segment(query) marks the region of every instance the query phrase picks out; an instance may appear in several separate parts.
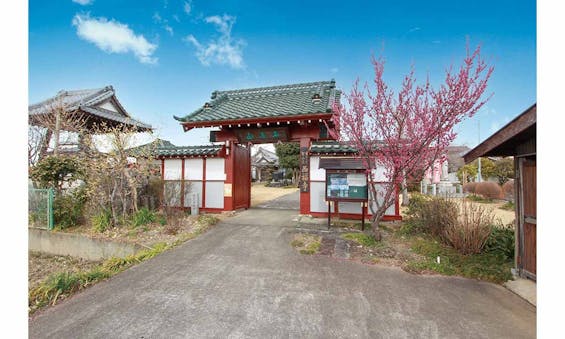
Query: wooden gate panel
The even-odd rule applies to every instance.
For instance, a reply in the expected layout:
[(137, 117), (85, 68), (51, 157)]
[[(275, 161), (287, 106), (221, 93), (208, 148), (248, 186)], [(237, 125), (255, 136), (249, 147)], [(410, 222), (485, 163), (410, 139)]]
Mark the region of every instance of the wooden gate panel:
[(251, 167), (250, 148), (237, 145), (233, 148), (234, 156), (233, 188), (232, 190), (234, 205), (234, 209), (243, 208), (249, 208), (251, 191)]

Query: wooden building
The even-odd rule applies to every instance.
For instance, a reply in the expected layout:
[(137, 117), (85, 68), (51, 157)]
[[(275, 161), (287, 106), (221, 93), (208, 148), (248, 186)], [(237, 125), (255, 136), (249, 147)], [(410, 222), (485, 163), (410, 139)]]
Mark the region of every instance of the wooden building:
[(536, 187), (536, 104), (534, 104), (479, 145), (464, 155), (465, 162), (469, 163), (479, 157), (494, 156), (514, 156), (516, 207), (516, 238), (515, 263), (520, 276), (536, 280), (536, 232), (537, 228), (536, 217), (536, 208), (537, 202)]

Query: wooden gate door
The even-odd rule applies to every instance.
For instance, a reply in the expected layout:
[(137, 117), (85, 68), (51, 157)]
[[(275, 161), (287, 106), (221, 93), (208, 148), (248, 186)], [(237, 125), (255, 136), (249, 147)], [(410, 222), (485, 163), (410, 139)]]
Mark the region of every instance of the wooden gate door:
[(234, 173), (233, 192), (232, 190), (234, 205), (234, 209), (243, 208), (250, 208), (251, 188), (251, 166), (250, 147), (246, 147), (237, 145), (233, 148), (234, 154)]
[(534, 156), (533, 158), (525, 158), (520, 161), (521, 198), (522, 197), (520, 221), (522, 228), (521, 235), (523, 239), (522, 267), (524, 271), (525, 275), (535, 280), (536, 278), (536, 230), (537, 228), (536, 221), (536, 160)]

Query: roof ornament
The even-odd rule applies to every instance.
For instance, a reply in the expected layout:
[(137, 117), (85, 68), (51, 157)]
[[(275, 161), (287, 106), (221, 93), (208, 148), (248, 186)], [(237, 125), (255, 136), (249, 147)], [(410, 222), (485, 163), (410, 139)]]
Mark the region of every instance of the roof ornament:
[(312, 103), (317, 104), (319, 104), (321, 101), (321, 96), (317, 93), (315, 93), (312, 97)]
[(212, 106), (209, 102), (206, 102), (203, 107), (205, 110), (210, 110)]

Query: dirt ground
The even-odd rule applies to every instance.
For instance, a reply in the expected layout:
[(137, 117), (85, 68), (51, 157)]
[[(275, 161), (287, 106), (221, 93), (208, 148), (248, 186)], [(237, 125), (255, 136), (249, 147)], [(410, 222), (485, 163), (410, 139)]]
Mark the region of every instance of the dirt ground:
[(288, 188), (280, 187), (265, 187), (263, 183), (253, 183), (251, 189), (251, 207), (253, 207), (270, 200), (272, 200), (281, 196), (298, 191), (297, 187)]
[(49, 275), (54, 272), (76, 272), (89, 269), (97, 265), (99, 263), (69, 256), (62, 256), (50, 255), (38, 252), (34, 252), (30, 251), (28, 258), (28, 273), (29, 291), (34, 288)]

